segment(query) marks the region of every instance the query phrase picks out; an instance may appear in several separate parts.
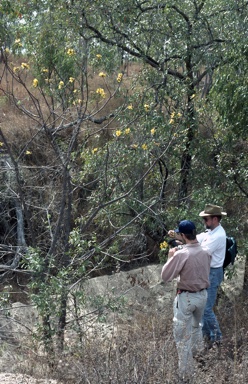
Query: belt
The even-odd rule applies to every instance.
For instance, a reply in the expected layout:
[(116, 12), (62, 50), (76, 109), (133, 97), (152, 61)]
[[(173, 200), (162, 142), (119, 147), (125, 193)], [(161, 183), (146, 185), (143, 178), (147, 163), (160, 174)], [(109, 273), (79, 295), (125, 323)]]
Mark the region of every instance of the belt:
[(186, 292), (191, 293), (195, 293), (200, 292), (206, 289), (207, 288), (204, 288), (198, 291), (192, 291), (180, 289), (177, 289), (177, 294), (180, 294)]

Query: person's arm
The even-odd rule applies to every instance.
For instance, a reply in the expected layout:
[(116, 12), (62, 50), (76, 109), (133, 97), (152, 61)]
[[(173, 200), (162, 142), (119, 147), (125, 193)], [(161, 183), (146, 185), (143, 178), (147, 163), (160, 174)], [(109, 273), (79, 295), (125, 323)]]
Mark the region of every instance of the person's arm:
[(204, 240), (206, 238), (207, 232), (204, 232), (200, 233), (196, 235), (197, 241), (201, 244)]
[(163, 266), (161, 274), (161, 277), (164, 282), (168, 282), (179, 276), (180, 272), (182, 269), (187, 259), (188, 255), (187, 253), (177, 253), (177, 248), (176, 250), (175, 248), (171, 250), (171, 257), (169, 254), (169, 258), (165, 265)]
[(215, 237), (209, 236), (206, 241), (202, 242), (202, 244), (201, 245), (205, 247), (203, 248), (207, 248), (207, 249), (212, 256), (214, 252), (215, 252), (220, 248), (221, 248), (223, 244), (223, 240), (225, 243), (225, 237), (224, 239), (220, 237)]

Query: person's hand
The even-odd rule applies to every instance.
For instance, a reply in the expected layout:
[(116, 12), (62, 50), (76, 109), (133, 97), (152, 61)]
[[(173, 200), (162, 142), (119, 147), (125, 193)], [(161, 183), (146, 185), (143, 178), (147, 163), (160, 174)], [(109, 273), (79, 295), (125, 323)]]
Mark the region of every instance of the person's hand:
[(171, 248), (168, 253), (168, 258), (169, 258), (173, 257), (175, 253), (178, 249), (177, 247), (173, 247), (175, 248)]
[(183, 243), (182, 238), (180, 234), (175, 232), (174, 230), (169, 230), (168, 232), (168, 236), (170, 237), (178, 240), (182, 243)]
[(174, 238), (176, 237), (176, 234), (174, 230), (169, 230), (168, 233), (169, 237)]

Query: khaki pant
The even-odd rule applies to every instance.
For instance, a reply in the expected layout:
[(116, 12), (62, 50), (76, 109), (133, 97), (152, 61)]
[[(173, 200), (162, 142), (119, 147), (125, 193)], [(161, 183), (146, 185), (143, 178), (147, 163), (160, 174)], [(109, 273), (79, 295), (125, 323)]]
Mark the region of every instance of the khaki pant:
[(201, 322), (207, 300), (207, 290), (203, 290), (195, 293), (183, 292), (177, 295), (174, 301), (174, 316), (173, 320), (174, 330), (174, 336), (178, 354), (179, 362), (179, 376), (184, 379), (190, 378), (193, 372), (193, 356), (202, 350), (203, 348), (202, 326)]

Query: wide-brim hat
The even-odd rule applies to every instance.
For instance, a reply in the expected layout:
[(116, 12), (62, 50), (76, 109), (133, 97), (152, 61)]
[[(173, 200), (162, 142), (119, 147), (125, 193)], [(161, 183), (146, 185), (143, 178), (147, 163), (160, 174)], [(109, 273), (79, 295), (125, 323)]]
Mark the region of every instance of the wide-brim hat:
[(227, 213), (222, 211), (224, 209), (221, 207), (216, 205), (210, 204), (206, 204), (205, 207), (204, 211), (200, 212), (199, 216), (203, 217), (208, 216), (223, 216), (227, 215)]

